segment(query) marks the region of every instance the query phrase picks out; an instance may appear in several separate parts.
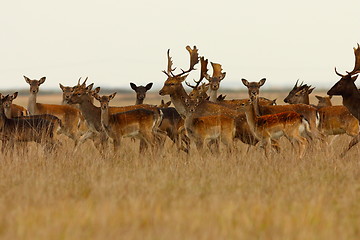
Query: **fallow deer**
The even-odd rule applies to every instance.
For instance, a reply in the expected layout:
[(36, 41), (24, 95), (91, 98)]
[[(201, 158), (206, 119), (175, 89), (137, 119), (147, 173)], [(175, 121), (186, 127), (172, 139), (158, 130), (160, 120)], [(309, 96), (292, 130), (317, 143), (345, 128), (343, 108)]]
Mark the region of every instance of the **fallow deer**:
[(266, 157), (269, 157), (268, 150), (272, 140), (276, 140), (283, 136), (289, 139), (292, 144), (297, 143), (299, 146), (299, 158), (303, 158), (307, 144), (307, 139), (301, 136), (301, 132), (308, 128), (308, 123), (303, 116), (293, 111), (288, 111), (274, 114), (259, 116), (256, 114), (258, 102), (257, 101), (257, 94), (251, 96), (248, 104), (244, 104), (245, 112), (247, 121), (251, 129), (256, 137), (260, 140), (261, 144), (264, 148)]
[(185, 125), (187, 132), (189, 136), (196, 145), (199, 152), (203, 153), (204, 148), (203, 147), (205, 143), (210, 143), (210, 141), (217, 141), (222, 142), (225, 146), (228, 153), (232, 152), (233, 145), (233, 141), (235, 136), (236, 130), (235, 119), (231, 117), (224, 115), (214, 115), (195, 117), (196, 112), (200, 102), (205, 100), (195, 99), (185, 99), (185, 103), (187, 110)]
[[(114, 114), (110, 114), (109, 109), (109, 103), (114, 97), (116, 93), (107, 96), (106, 95), (100, 96), (98, 94), (94, 94), (95, 99), (99, 100), (101, 107), (101, 123), (103, 128), (109, 137), (113, 139), (114, 145), (114, 150), (116, 153), (120, 145), (122, 137), (136, 137), (143, 140), (147, 146), (154, 147), (155, 141), (155, 137), (154, 137), (161, 122), (161, 117), (159, 112), (153, 111), (146, 109), (137, 109), (125, 112), (118, 113)], [(144, 149), (140, 149), (141, 153)]]
[[(326, 93), (330, 96), (334, 95), (338, 95), (342, 96), (343, 100), (343, 104), (350, 112), (354, 117), (360, 121), (360, 108), (359, 104), (360, 100), (360, 92), (356, 86), (355, 82), (358, 76), (357, 74), (360, 73), (360, 47), (358, 43), (356, 48), (354, 48), (355, 62), (354, 69), (350, 72), (346, 72), (346, 74), (341, 74), (335, 69), (335, 73), (342, 78)], [(348, 150), (349, 150), (360, 141), (360, 133), (354, 138), (353, 138), (348, 147), (340, 156), (344, 156)]]
[(50, 114), (55, 116), (59, 118), (62, 122), (63, 126), (61, 132), (65, 135), (74, 140), (76, 147), (80, 136), (86, 131), (86, 127), (83, 121), (81, 121), (82, 117), (80, 111), (76, 108), (66, 105), (57, 105), (37, 103), (37, 95), (39, 91), (39, 86), (45, 82), (46, 78), (44, 76), (39, 80), (30, 80), (28, 77), (24, 76), (25, 80), (30, 86), (30, 95), (28, 103), (28, 110), (31, 115)]
[(9, 95), (1, 96), (0, 105), (0, 138), (3, 142), (2, 148), (3, 152), (8, 146), (11, 150), (16, 142), (30, 142), (32, 141), (43, 145), (45, 151), (50, 151), (57, 146), (57, 139), (55, 138), (58, 126), (61, 126), (61, 120), (57, 119), (54, 121), (46, 119), (42, 116), (28, 116), (10, 119), (5, 116), (3, 104), (3, 100), (9, 97)]
[[(296, 112), (304, 117), (309, 123), (310, 128), (311, 132), (305, 131), (306, 135), (312, 140), (314, 136), (318, 139), (323, 140), (323, 135), (318, 130), (316, 124), (317, 114), (317, 109), (308, 105), (303, 104), (283, 105), (279, 105), (273, 106), (256, 104), (256, 114), (260, 116), (265, 115), (279, 113), (288, 111), (292, 111)], [(259, 95), (259, 90), (261, 86), (265, 83), (266, 79), (264, 78), (257, 82), (249, 82), (245, 79), (242, 79), (243, 84), (248, 88), (248, 93), (250, 98)]]
[[(12, 103), (14, 99), (16, 99), (18, 95), (18, 92), (16, 92), (11, 95), (7, 95), (7, 97), (3, 99), (3, 102), (4, 112), (7, 118), (13, 118), (17, 117), (28, 116), (29, 114), (27, 110), (23, 107)], [(2, 96), (0, 93), (0, 97)]]
[(144, 100), (146, 96), (146, 92), (150, 90), (153, 84), (154, 83), (149, 83), (145, 86), (138, 86), (135, 84), (131, 82), (130, 85), (132, 89), (136, 92), (136, 100), (135, 105), (143, 104)]

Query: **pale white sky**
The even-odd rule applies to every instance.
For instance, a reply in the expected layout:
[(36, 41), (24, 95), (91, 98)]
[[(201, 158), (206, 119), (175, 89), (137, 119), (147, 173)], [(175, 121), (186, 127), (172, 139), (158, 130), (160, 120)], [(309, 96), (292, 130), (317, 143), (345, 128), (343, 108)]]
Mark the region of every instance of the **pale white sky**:
[[(38, 0), (15, 0), (1, 2), (0, 13), (1, 30), (0, 67), (1, 89), (16, 88), (27, 88), (23, 74), (34, 80), (46, 75), (47, 79), (42, 88), (57, 89), (60, 81), (63, 85), (74, 85), (80, 76), (87, 77), (98, 86), (122, 88), (129, 88), (129, 82), (144, 84), (152, 81), (157, 89), (161, 87), (166, 77), (161, 71), (166, 68), (166, 50), (170, 48), (174, 63), (179, 68), (187, 68), (189, 60), (185, 45), (196, 45), (199, 49), (199, 53), (214, 62), (222, 64), (228, 76), (221, 82), (224, 87), (243, 88), (240, 78), (245, 78), (252, 81), (267, 77), (266, 87), (291, 87), (298, 78), (316, 87), (330, 88), (338, 79), (334, 72), (335, 65), (342, 72), (353, 69), (354, 63), (353, 48), (360, 39), (360, 0), (331, 1), (327, 0), (304, 0), (300, 1), (282, 0), (254, 0), (214, 1), (204, 0), (194, 1), (186, 0), (180, 1), (164, 0), (142, 1), (96, 0), (64, 0), (60, 1)], [(198, 78), (199, 73), (195, 72), (188, 79)]]

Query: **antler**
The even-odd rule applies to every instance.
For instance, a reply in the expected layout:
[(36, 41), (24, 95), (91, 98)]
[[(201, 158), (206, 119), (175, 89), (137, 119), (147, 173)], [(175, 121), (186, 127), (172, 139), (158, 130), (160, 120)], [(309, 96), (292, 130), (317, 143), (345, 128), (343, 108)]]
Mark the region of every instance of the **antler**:
[(360, 47), (358, 42), (357, 47), (357, 48), (354, 47), (355, 60), (355, 64), (354, 69), (350, 72), (346, 72), (350, 75), (353, 75), (359, 73), (360, 73)]
[(202, 79), (207, 75), (208, 67), (207, 69), (208, 59), (204, 60), (206, 59), (202, 56), (200, 59), (201, 67), (200, 77), (200, 81), (204, 80)]
[(199, 61), (198, 52), (198, 50), (195, 45), (193, 48), (193, 50), (190, 46), (186, 46), (186, 48), (188, 51), (190, 55), (190, 66), (188, 70), (186, 71), (182, 70), (182, 73), (176, 75), (173, 77), (178, 77), (183, 75), (184, 74), (188, 73), (193, 70), (195, 70), (194, 67)]
[(207, 80), (209, 81), (212, 79), (210, 78), (215, 78), (215, 77), (220, 79), (221, 80), (225, 77), (226, 73), (221, 71), (223, 70), (221, 64), (211, 62), (212, 67), (213, 69), (213, 73), (212, 77), (208, 76), (210, 75), (206, 73), (204, 75)]
[(164, 70), (163, 72), (169, 77), (174, 76), (172, 72), (177, 68), (172, 69), (173, 62), (171, 57), (170, 56), (170, 49), (168, 49), (167, 54), (168, 64), (167, 71)]
[(202, 81), (202, 80), (197, 81), (193, 79), (193, 81), (197, 84), (194, 86), (190, 85), (189, 83), (185, 81), (185, 84), (193, 89), (197, 89), (200, 84)]

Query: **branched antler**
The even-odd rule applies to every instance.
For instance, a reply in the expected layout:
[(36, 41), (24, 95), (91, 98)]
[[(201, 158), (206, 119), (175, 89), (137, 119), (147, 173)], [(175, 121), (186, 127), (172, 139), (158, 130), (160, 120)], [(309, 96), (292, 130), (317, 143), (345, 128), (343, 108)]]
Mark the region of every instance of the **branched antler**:
[(185, 72), (182, 68), (182, 73), (180, 73), (174, 76), (174, 77), (178, 77), (190, 72), (190, 71), (195, 70), (194, 67), (199, 61), (198, 52), (198, 50), (195, 45), (193, 48), (193, 50), (190, 46), (186, 46), (186, 48), (188, 51), (190, 55), (190, 66), (188, 70), (186, 71)]
[(355, 60), (355, 64), (354, 69), (350, 72), (346, 72), (350, 75), (353, 75), (359, 73), (360, 73), (360, 46), (358, 42), (357, 47), (357, 48), (354, 47)]

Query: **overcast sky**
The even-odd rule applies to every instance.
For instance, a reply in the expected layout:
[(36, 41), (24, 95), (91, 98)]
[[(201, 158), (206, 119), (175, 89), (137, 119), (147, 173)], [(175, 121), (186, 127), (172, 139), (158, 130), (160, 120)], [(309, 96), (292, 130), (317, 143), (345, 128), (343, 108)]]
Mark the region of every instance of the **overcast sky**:
[[(14, 0), (2, 2), (0, 10), (1, 33), (0, 64), (1, 89), (16, 88), (27, 88), (23, 75), (33, 79), (48, 77), (43, 87), (49, 89), (59, 89), (58, 84), (74, 85), (80, 76), (87, 77), (98, 86), (120, 88), (129, 88), (129, 81), (139, 85), (153, 82), (156, 89), (161, 87), (166, 77), (161, 71), (167, 67), (166, 52), (170, 47), (174, 63), (179, 68), (187, 68), (189, 60), (185, 45), (196, 45), (199, 49), (199, 53), (214, 62), (221, 63), (227, 74), (222, 83), (222, 87), (243, 88), (240, 78), (245, 78), (252, 81), (267, 77), (266, 88), (291, 87), (299, 79), (316, 87), (330, 88), (338, 79), (334, 72), (335, 65), (340, 72), (352, 70), (354, 63), (353, 47), (360, 41), (360, 0), (331, 1), (327, 0), (304, 0), (300, 1), (280, 0), (247, 1), (242, 0), (226, 1), (191, 1), (187, 0), (177, 1), (166, 0), (136, 1), (103, 0), (99, 1), (81, 0), (64, 0), (60, 1), (38, 0)], [(189, 81), (197, 77), (200, 73), (196, 72), (189, 76)]]

